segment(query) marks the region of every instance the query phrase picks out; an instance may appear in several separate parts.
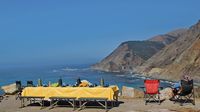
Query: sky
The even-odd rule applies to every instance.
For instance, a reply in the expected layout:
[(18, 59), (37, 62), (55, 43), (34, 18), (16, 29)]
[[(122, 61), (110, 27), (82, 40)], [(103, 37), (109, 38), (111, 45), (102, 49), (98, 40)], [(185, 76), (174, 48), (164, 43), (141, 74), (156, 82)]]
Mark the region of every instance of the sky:
[(145, 40), (153, 36), (166, 33), (179, 28), (187, 28), (196, 23), (200, 18), (200, 13), (199, 0), (130, 0), (53, 0), (1, 0), (0, 3), (0, 68), (10, 67), (31, 66), (39, 66), (63, 64), (91, 64), (99, 61), (109, 54), (123, 42), (133, 40)]

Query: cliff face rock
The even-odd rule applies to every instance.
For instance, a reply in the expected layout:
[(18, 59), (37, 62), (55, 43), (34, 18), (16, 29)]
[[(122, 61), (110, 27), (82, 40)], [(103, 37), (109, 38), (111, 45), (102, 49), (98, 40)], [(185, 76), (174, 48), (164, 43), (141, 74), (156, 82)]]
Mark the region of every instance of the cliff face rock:
[(199, 22), (191, 27), (179, 37), (176, 41), (171, 44), (167, 46), (162, 50), (157, 53), (140, 66), (138, 67), (137, 68), (137, 72), (145, 74), (149, 76), (160, 78), (178, 80), (183, 73), (188, 73), (192, 75), (196, 82), (200, 82), (200, 48), (200, 20)]
[(109, 72), (130, 72), (134, 71), (136, 66), (138, 66), (142, 64), (160, 50), (167, 45), (170, 44), (179, 38), (186, 30), (187, 29), (180, 29), (168, 33), (166, 34), (160, 35), (153, 37), (146, 41), (130, 41), (122, 43), (122, 44), (109, 55), (104, 59), (100, 62), (92, 66), (93, 69)]
[(130, 41), (122, 43), (116, 50), (115, 50), (108, 56), (99, 63), (96, 64), (92, 66), (93, 69), (110, 72), (126, 72), (133, 71), (136, 66), (140, 65), (146, 60), (156, 53), (158, 51), (164, 47), (164, 44), (160, 43), (161, 42), (145, 41)]

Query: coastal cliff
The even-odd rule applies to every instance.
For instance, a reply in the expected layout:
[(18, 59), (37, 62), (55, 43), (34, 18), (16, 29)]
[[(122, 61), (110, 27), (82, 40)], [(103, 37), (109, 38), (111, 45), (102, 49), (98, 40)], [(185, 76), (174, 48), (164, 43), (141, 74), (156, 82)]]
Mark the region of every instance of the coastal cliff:
[(138, 73), (143, 75), (162, 79), (175, 80), (179, 80), (182, 75), (186, 73), (191, 74), (195, 82), (200, 83), (200, 26), (200, 20), (196, 24), (187, 29), (176, 30), (163, 35), (159, 35), (151, 38), (145, 41), (132, 41), (124, 42), (108, 56), (100, 62), (92, 66), (93, 69), (110, 72), (129, 72)]
[(136, 70), (134, 69), (138, 66), (142, 65), (142, 64), (156, 53), (162, 49), (166, 46), (170, 44), (179, 38), (186, 30), (187, 29), (179, 29), (174, 31), (173, 31), (166, 34), (159, 35), (152, 37), (148, 40), (142, 41), (130, 41), (124, 42), (117, 47), (113, 52), (101, 61), (99, 63), (92, 65), (92, 69), (109, 72), (132, 72)]
[(163, 43), (151, 41), (128, 41), (123, 43), (108, 56), (99, 63), (96, 64), (92, 66), (93, 69), (98, 70), (109, 72), (126, 72), (133, 71), (135, 67), (142, 64), (143, 63), (154, 54), (165, 46)]
[(182, 74), (187, 73), (191, 74), (195, 82), (200, 82), (200, 33), (200, 20), (198, 23), (192, 26), (174, 42), (168, 46), (167, 46), (153, 56), (142, 64), (142, 65), (137, 67), (136, 72), (141, 73), (145, 75), (158, 78), (178, 80)]

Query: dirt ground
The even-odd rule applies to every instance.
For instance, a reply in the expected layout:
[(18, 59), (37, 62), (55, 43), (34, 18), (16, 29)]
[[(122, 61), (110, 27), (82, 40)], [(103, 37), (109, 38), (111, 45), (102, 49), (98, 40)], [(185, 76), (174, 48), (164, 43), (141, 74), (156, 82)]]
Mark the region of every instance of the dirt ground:
[[(195, 106), (190, 103), (186, 104), (185, 104), (182, 106), (181, 107), (179, 103), (174, 104), (172, 101), (166, 100), (161, 103), (161, 105), (159, 105), (156, 103), (147, 103), (149, 104), (145, 105), (143, 99), (126, 99), (120, 98), (119, 101), (119, 106), (111, 108), (108, 112), (200, 112), (200, 99), (196, 99), (196, 104)], [(74, 108), (70, 107), (66, 107), (64, 106), (60, 107), (56, 107), (52, 109), (49, 108), (48, 103), (42, 110), (41, 107), (38, 105), (29, 105), (23, 108), (20, 108), (21, 104), (20, 100), (15, 100), (15, 96), (9, 96), (8, 98), (4, 98), (4, 100), (0, 102), (0, 112), (72, 112)], [(79, 111), (77, 108), (74, 112), (104, 112), (106, 111), (102, 108), (86, 108), (84, 109)], [(26, 103), (29, 104), (29, 102)]]

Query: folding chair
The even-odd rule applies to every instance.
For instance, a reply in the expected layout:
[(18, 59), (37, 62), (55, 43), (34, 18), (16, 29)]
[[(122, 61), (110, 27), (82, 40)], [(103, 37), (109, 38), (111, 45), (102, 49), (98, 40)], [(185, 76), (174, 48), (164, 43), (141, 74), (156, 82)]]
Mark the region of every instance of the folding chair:
[(0, 95), (0, 103), (2, 99), (3, 101), (4, 96), (3, 98), (3, 95)]
[(0, 103), (4, 98), (5, 94), (3, 90), (2, 90), (0, 86)]
[(27, 81), (27, 87), (34, 87), (33, 82), (34, 81)]
[(178, 90), (177, 94), (174, 95), (174, 103), (179, 102), (182, 107), (183, 103), (193, 103), (191, 104), (195, 105), (195, 100), (194, 89), (193, 80), (189, 81), (181, 80), (181, 87), (179, 91)]
[(144, 86), (146, 86), (141, 88), (144, 88), (144, 96), (145, 104), (146, 106), (148, 102), (158, 102), (160, 105), (161, 101), (160, 103), (160, 97), (159, 88), (161, 88), (160, 85), (160, 81), (158, 80), (144, 80)]
[(20, 98), (23, 88), (22, 89), (21, 81), (16, 81), (16, 89), (17, 91), (15, 96), (16, 100), (19, 98)]

